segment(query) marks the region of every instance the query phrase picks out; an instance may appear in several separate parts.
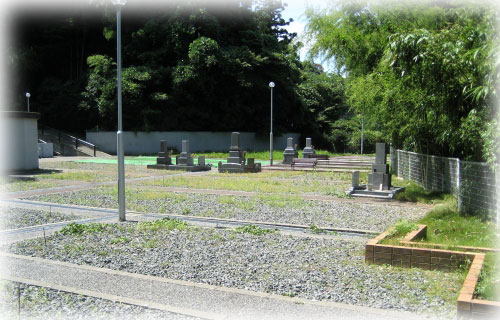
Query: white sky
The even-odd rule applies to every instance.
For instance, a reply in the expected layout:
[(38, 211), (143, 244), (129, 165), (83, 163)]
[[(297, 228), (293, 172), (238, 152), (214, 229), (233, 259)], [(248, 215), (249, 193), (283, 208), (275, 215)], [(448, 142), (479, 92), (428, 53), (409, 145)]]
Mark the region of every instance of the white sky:
[[(309, 46), (305, 39), (302, 37), (306, 23), (305, 12), (308, 7), (311, 7), (315, 9), (323, 9), (328, 1), (324, 0), (283, 0), (283, 2), (288, 4), (282, 14), (284, 19), (287, 20), (291, 18), (294, 20), (287, 29), (290, 32), (296, 32), (298, 35), (298, 39), (305, 45), (300, 52), (300, 56), (301, 60), (305, 60)], [(317, 59), (314, 61), (323, 65), (325, 71), (331, 71), (332, 68), (329, 66), (327, 62), (321, 63), (323, 62)]]

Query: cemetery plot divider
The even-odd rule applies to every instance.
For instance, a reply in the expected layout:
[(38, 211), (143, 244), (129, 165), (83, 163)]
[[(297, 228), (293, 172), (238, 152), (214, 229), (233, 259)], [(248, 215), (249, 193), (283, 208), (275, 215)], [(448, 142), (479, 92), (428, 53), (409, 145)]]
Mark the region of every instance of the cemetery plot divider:
[(466, 212), (489, 216), (497, 222), (499, 221), (500, 203), (500, 164), (491, 165), (484, 163), (464, 161), (457, 158), (447, 158), (423, 154), (400, 150), (395, 150), (391, 147), (391, 162), (393, 173), (399, 177), (404, 179), (413, 181), (422, 186), (427, 190), (446, 192), (457, 196), (459, 209), (460, 212)]

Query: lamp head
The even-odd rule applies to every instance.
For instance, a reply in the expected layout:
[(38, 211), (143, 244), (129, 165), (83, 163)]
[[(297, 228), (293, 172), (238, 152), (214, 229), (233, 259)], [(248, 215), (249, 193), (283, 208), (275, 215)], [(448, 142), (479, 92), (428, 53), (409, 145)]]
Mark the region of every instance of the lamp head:
[(29, 98), (30, 98), (30, 93), (28, 92), (26, 92), (26, 97)]
[(270, 88), (274, 88), (275, 87), (275, 83), (274, 82), (270, 82), (269, 85)]

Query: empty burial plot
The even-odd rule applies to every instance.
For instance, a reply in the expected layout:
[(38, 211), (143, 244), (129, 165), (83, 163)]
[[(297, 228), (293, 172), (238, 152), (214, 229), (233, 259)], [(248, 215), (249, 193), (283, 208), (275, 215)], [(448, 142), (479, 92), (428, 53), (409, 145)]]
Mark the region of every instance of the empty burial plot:
[(0, 207), (0, 230), (15, 229), (58, 222), (75, 220), (85, 218), (80, 215), (65, 213), (55, 212), (47, 210), (37, 210), (22, 208)]
[(41, 189), (57, 187), (61, 184), (56, 181), (52, 181), (40, 180), (35, 177), (18, 178), (2, 177), (0, 180), (0, 193), (9, 192), (23, 191)]
[[(252, 196), (215, 195), (207, 194), (185, 193), (174, 193), (131, 185), (126, 190), (127, 209), (139, 212), (210, 217), (239, 220), (281, 223), (370, 230), (380, 232), (401, 219), (413, 220), (424, 216), (426, 209), (415, 207), (403, 207), (384, 204), (369, 204), (346, 201), (328, 201), (306, 200), (296, 195), (287, 196), (275, 194), (265, 194)], [(90, 190), (68, 192), (31, 197), (27, 199), (48, 202), (110, 208), (117, 208), (117, 187), (100, 187)]]
[[(307, 194), (328, 195), (341, 197), (345, 197), (345, 192), (349, 187), (351, 183), (351, 174), (344, 172), (291, 172), (266, 172), (247, 174), (217, 174), (213, 173), (197, 177), (192, 177), (186, 176), (160, 180), (160, 179), (140, 183), (142, 185), (164, 187), (178, 187), (200, 189), (209, 189), (269, 193)], [(366, 178), (366, 173), (362, 178)]]
[[(117, 166), (112, 164), (81, 163), (66, 161), (54, 161), (41, 164), (41, 169), (48, 171), (53, 170), (52, 172), (20, 175), (0, 178), (0, 192), (14, 192), (41, 189), (45, 189), (63, 186), (79, 185), (87, 183), (112, 182), (117, 180)], [(147, 170), (144, 166), (134, 165), (127, 165), (125, 171), (125, 179), (174, 174), (179, 172), (151, 170)]]
[(15, 253), (80, 264), (208, 284), (317, 300), (339, 302), (357, 305), (417, 312), (429, 312), (442, 317), (454, 317), (456, 298), (464, 277), (460, 272), (450, 273), (366, 265), (364, 261), (364, 239), (347, 239), (339, 237), (299, 237), (248, 227), (231, 230), (196, 228), (175, 220), (158, 220), (154, 222), (116, 225), (94, 224), (83, 226), (68, 226), (58, 233), (47, 238), (47, 245), (40, 239), (28, 240), (1, 249)]
[(80, 295), (81, 294), (68, 293), (48, 288), (16, 283), (4, 280), (0, 282), (0, 313), (4, 319), (114, 319), (129, 320), (136, 319), (146, 319), (150, 320), (171, 319), (196, 319), (191, 317), (117, 302)]

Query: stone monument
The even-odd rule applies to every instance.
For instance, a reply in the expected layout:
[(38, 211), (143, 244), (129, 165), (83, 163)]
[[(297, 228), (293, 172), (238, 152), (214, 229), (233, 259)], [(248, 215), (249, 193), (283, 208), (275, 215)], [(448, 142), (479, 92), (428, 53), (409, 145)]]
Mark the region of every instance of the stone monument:
[(194, 172), (195, 171), (207, 171), (211, 170), (211, 166), (205, 164), (205, 157), (203, 156), (198, 157), (198, 164), (194, 166), (194, 162), (190, 152), (189, 151), (189, 140), (182, 140), (182, 151), (180, 155), (176, 157), (176, 164), (172, 164), (172, 159), (168, 153), (166, 140), (160, 140), (160, 151), (158, 154), (157, 161), (157, 165), (148, 165), (147, 168), (150, 169), (175, 170), (182, 170)]
[(386, 162), (386, 148), (385, 143), (376, 143), (376, 152), (375, 163), (373, 163), (371, 171), (368, 175), (368, 183), (364, 186), (359, 184), (360, 171), (353, 171), (352, 176), (352, 184), (350, 188), (346, 193), (348, 195), (360, 197), (368, 197), (388, 199), (394, 198), (395, 194), (404, 190), (404, 188), (391, 186), (391, 175), (389, 172), (389, 166)]
[(193, 159), (189, 150), (189, 140), (182, 140), (182, 150), (180, 154), (177, 158), (176, 164), (179, 165), (183, 165), (192, 166), (193, 164)]
[(391, 176), (389, 173), (389, 166), (386, 162), (386, 147), (385, 143), (376, 143), (376, 159), (374, 164), (372, 164), (372, 172), (368, 176), (368, 190), (390, 190), (391, 186)]
[(245, 159), (245, 156), (240, 145), (240, 132), (233, 132), (231, 135), (231, 144), (229, 153), (229, 157), (227, 159), (227, 163), (224, 164), (221, 162), (218, 163), (218, 171), (222, 173), (222, 172), (235, 173), (255, 173), (261, 171), (261, 163), (254, 163), (254, 158)]
[(160, 151), (158, 154), (157, 160), (157, 164), (167, 165), (171, 165), (172, 163), (171, 159), (168, 153), (167, 146), (167, 141), (165, 140), (161, 140), (160, 143)]
[(284, 151), (283, 153), (284, 157), (283, 164), (291, 164), (294, 158), (298, 158), (298, 152), (294, 146), (293, 143), (293, 138), (289, 137), (287, 140), (287, 146)]
[(306, 147), (304, 148), (302, 154), (304, 159), (305, 158), (310, 158), (316, 154), (316, 153), (311, 143), (312, 139), (310, 138), (306, 138)]

